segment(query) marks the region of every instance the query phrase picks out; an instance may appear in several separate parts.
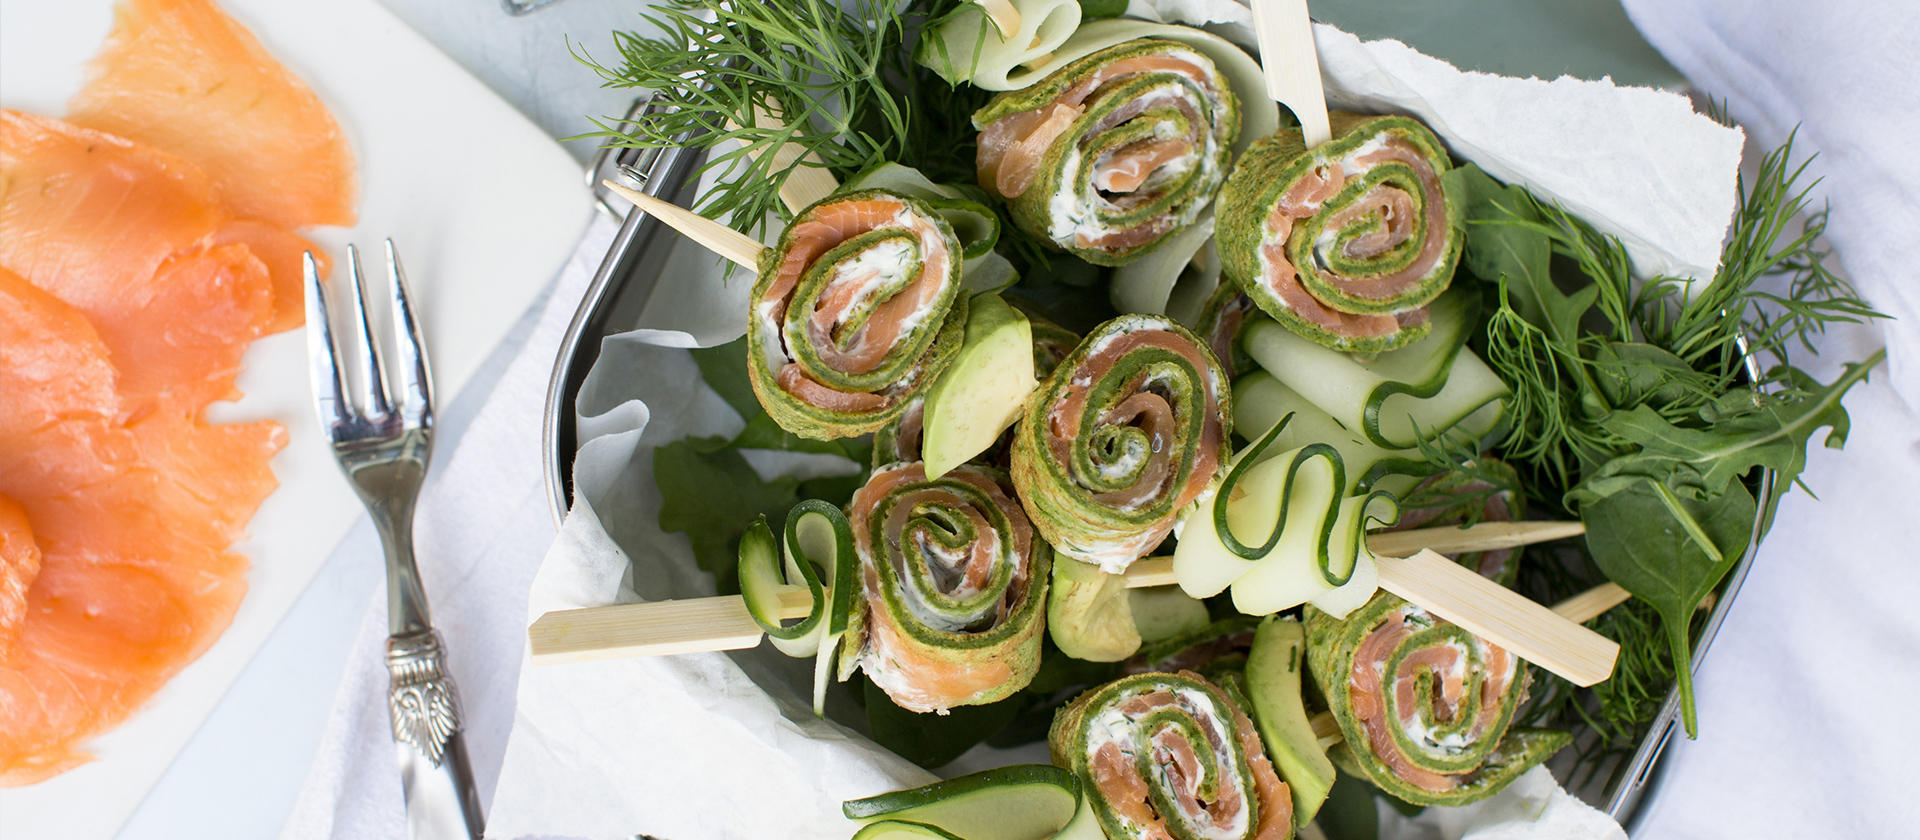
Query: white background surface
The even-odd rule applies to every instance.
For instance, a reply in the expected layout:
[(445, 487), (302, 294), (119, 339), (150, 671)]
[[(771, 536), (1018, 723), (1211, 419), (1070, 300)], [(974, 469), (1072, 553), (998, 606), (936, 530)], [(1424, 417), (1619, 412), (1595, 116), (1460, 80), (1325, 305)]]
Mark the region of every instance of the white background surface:
[[(319, 94), (341, 121), (357, 156), (361, 189), (360, 225), (352, 230), (322, 229), (312, 235), (337, 255), (348, 241), (377, 250), (380, 238), (391, 235), (399, 246), (419, 306), (442, 405), (449, 403), (564, 261), (591, 211), (577, 165), (547, 136), (372, 0), (328, 0), (324, 3), (228, 0), (223, 5)], [(289, 426), (290, 445), (272, 464), (282, 485), (250, 523), (251, 539), (237, 548), (253, 558), (248, 594), (225, 635), (123, 726), (89, 745), (101, 759), (36, 786), (0, 791), (0, 835), (9, 839), (112, 837), (207, 717), (362, 512), (318, 434), (305, 374), (303, 337), (295, 331), (263, 340), (250, 351), (239, 385), (249, 396), (239, 404), (214, 408), (216, 422), (269, 417)], [(348, 565), (329, 570), (307, 602), (341, 598), (355, 602), (347, 628), (295, 623), (280, 628), (288, 643), (251, 667), (249, 680), (223, 702), (218, 726), (202, 733), (154, 805), (124, 836), (179, 837), (187, 825), (194, 836), (266, 836), (277, 830), (309, 761), (366, 593), (378, 588), (380, 569)], [(0, 1), (0, 105), (57, 116), (83, 79), (82, 63), (95, 53), (112, 23), (109, 0)], [(431, 580), (431, 548), (422, 546), (422, 564)], [(377, 549), (351, 553), (377, 563)]]

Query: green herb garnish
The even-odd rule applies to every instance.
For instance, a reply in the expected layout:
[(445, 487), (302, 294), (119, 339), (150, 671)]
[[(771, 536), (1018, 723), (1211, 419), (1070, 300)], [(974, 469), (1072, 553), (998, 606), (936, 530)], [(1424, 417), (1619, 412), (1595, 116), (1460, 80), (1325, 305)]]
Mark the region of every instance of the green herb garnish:
[[(669, 0), (641, 14), (660, 35), (614, 32), (621, 61), (607, 66), (584, 54), (576, 56), (601, 75), (606, 86), (651, 90), (672, 108), (639, 121), (595, 120), (601, 131), (581, 136), (603, 139), (608, 145), (634, 148), (715, 147), (728, 140), (738, 144), (710, 154), (701, 171), (720, 175), (695, 209), (752, 235), (761, 232), (769, 216), (790, 216), (778, 193), (796, 166), (824, 167), (842, 179), (881, 162), (894, 161), (917, 168), (936, 180), (973, 179), (971, 111), (985, 100), (985, 92), (950, 86), (913, 61), (905, 43), (919, 31), (938, 25), (960, 8), (957, 0), (914, 4), (905, 10), (894, 0), (754, 0)], [(791, 142), (809, 154), (787, 165), (777, 165), (771, 152)]]
[[(1808, 348), (1826, 325), (1880, 316), (1824, 265), (1824, 213), (1811, 214), (1795, 236), (1792, 222), (1808, 209), (1807, 189), (1796, 187), (1806, 165), (1792, 166), (1791, 140), (1762, 160), (1754, 184), (1740, 184), (1742, 199), (1717, 275), (1702, 284), (1661, 277), (1636, 285), (1624, 247), (1576, 217), (1469, 167), (1462, 177), (1469, 223), (1466, 269), (1497, 284), (1497, 302), (1486, 331), (1486, 360), (1513, 388), (1509, 430), (1498, 447), (1507, 460), (1528, 466), (1541, 484), (1564, 492), (1541, 499), (1579, 513), (1587, 525), (1586, 545), (1601, 572), (1658, 611), (1671, 652), (1687, 733), (1697, 733), (1689, 667), (1691, 617), (1770, 522), (1781, 491), (1797, 482), (1810, 436), (1828, 427), (1827, 446), (1843, 444), (1849, 421), (1839, 399), (1885, 356), (1883, 350), (1824, 386), (1788, 362), (1794, 346)], [(1757, 500), (1747, 482), (1758, 466), (1775, 470), (1780, 490)], [(1785, 278), (1784, 294), (1761, 288), (1767, 278)]]

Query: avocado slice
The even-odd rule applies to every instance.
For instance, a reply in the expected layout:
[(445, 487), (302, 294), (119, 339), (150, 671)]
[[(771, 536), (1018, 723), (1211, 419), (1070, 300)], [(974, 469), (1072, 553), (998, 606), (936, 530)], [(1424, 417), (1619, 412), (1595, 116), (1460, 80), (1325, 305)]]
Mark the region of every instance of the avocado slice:
[(1177, 584), (1163, 586), (1129, 589), (1127, 593), (1133, 623), (1143, 643), (1152, 643), (1198, 631), (1209, 626), (1211, 619), (1205, 604), (1182, 591)]
[(1245, 670), (1252, 711), (1270, 759), (1293, 794), (1295, 825), (1305, 827), (1328, 797), (1337, 772), (1313, 732), (1302, 700), (1301, 685), (1305, 639), (1303, 626), (1292, 617), (1269, 616), (1258, 627)]
[(1069, 657), (1092, 662), (1115, 662), (1125, 660), (1137, 651), (1142, 643), (1124, 576), (1106, 573), (1097, 566), (1060, 555), (1055, 555), (1047, 607), (1047, 629), (1056, 646)]
[(922, 456), (927, 477), (934, 480), (986, 450), (1018, 419), (1027, 397), (1037, 383), (1033, 362), (1033, 342), (1029, 319), (995, 294), (972, 297), (963, 344), (954, 360), (930, 390), (924, 404)]
[[(1070, 771), (1049, 765), (1030, 764), (1005, 766), (942, 781), (918, 788), (843, 803), (844, 815), (872, 827), (890, 823), (894, 832), (879, 837), (956, 837), (973, 840), (1105, 840), (1078, 778)], [(918, 827), (931, 827), (942, 833), (912, 834)], [(864, 831), (855, 837), (869, 837)]]

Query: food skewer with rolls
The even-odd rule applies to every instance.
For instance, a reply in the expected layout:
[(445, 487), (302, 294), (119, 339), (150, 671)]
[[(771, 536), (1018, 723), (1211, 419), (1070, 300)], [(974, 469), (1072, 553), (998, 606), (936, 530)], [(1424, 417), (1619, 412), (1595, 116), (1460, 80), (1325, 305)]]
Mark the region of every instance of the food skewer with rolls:
[[(1529, 659), (1584, 685), (1598, 681), (1609, 673), (1616, 645), (1436, 556), (1415, 555), (1416, 559), (1382, 561), (1378, 566), (1379, 583), (1462, 624), (1484, 630), (1519, 649)], [(636, 649), (632, 640), (614, 641), (604, 635), (613, 629), (584, 615), (557, 614), (534, 625), (537, 662), (622, 654), (615, 651)], [(720, 254), (744, 265), (776, 265), (764, 248), (727, 228), (630, 189), (621, 193), (641, 208), (703, 243), (713, 243)], [(671, 606), (604, 607), (638, 617), (641, 626), (659, 626), (645, 617), (649, 610), (671, 622), (687, 618), (738, 619), (741, 607), (713, 601), (707, 603), (671, 602)], [(708, 638), (677, 638), (665, 649), (720, 649), (751, 642), (744, 633), (724, 634), (716, 626)], [(779, 371), (762, 370), (756, 386), (766, 387), (765, 374)], [(1134, 557), (1112, 565), (1124, 571)], [(661, 649), (648, 642), (637, 649)], [(1150, 542), (1134, 556), (1142, 555), (1153, 546)], [(1030, 514), (1035, 505), (1023, 497)], [(891, 405), (903, 405), (905, 400), (893, 399)], [(1211, 351), (1202, 351), (1204, 359), (1211, 359)], [(757, 288), (769, 285), (764, 276)], [(796, 600), (791, 590), (784, 599)]]

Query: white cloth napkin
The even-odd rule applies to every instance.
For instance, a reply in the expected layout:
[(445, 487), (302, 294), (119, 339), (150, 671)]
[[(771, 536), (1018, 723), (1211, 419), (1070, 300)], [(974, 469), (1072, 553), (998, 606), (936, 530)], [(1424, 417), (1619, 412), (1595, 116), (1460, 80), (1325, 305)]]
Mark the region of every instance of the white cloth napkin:
[(1819, 499), (1797, 489), (1783, 501), (1778, 518), (1697, 679), (1701, 738), (1669, 744), (1671, 764), (1639, 837), (1912, 837), (1920, 820), (1920, 737), (1898, 716), (1920, 692), (1920, 566), (1915, 561), (1920, 529), (1912, 504), (1920, 482), (1920, 298), (1914, 253), (1920, 237), (1920, 176), (1911, 149), (1920, 132), (1920, 27), (1912, 3), (1893, 0), (1805, 3), (1793, 0), (1626, 0), (1627, 12), (1646, 37), (1705, 94), (1725, 101), (1762, 148), (1772, 148), (1797, 129), (1798, 154), (1812, 157), (1813, 204), (1831, 207), (1828, 237), (1862, 295), (1897, 320), (1829, 335), (1812, 372), (1830, 381), (1841, 360), (1862, 358), (1884, 340), (1889, 362), (1847, 397), (1853, 428), (1844, 450), (1811, 449), (1803, 481)]
[[(617, 226), (608, 218), (596, 217), (577, 249), (534, 311), (524, 342), (453, 449), (438, 450), (416, 516), (416, 547), (433, 619), (447, 644), (450, 670), (464, 701), (466, 740), (483, 804), (491, 800), (513, 716), (512, 698), (525, 638), (526, 591), (555, 532), (547, 501), (541, 443), (544, 394), (558, 346), (589, 281), (606, 252)], [(405, 815), (385, 700), (388, 681), (383, 652), (388, 623), (384, 588), (380, 589), (363, 622), (313, 768), (281, 835), (288, 840), (406, 840)]]

